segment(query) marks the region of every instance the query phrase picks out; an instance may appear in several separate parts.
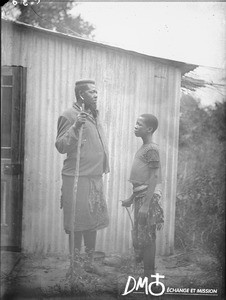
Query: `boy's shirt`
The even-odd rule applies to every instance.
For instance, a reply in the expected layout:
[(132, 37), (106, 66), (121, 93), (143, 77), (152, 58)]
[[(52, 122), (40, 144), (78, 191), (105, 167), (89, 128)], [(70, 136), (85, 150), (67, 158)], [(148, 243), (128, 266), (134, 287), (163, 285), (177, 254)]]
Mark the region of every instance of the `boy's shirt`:
[(154, 169), (158, 169), (157, 173), (158, 177), (157, 182), (157, 189), (160, 190), (161, 182), (162, 182), (161, 167), (158, 144), (152, 143), (151, 143), (146, 145), (142, 145), (135, 155), (132, 166), (129, 180), (132, 184), (136, 186), (142, 184), (149, 184), (149, 180), (151, 173)]
[[(131, 170), (130, 178), (129, 180), (133, 185), (133, 193), (137, 193), (135, 197), (144, 197), (150, 183), (151, 173), (155, 171), (158, 177), (153, 196), (149, 208), (149, 217), (148, 222), (150, 226), (164, 223), (164, 215), (161, 201), (162, 191), (161, 180), (162, 182), (161, 170), (161, 166), (158, 145), (154, 143), (149, 143), (151, 144), (144, 145), (139, 149), (135, 155)], [(140, 205), (138, 200), (138, 203), (134, 205)], [(136, 191), (141, 189), (141, 191), (139, 192)], [(156, 228), (159, 230), (161, 227)], [(136, 215), (135, 220), (137, 216)]]

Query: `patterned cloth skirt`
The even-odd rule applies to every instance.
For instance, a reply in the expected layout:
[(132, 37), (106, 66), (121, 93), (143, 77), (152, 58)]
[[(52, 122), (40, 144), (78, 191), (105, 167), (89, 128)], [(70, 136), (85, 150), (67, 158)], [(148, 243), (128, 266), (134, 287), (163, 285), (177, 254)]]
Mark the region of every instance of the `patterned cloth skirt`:
[(148, 215), (147, 213), (146, 223), (142, 225), (138, 223), (140, 222), (138, 217), (140, 208), (144, 202), (146, 198), (146, 193), (142, 192), (137, 194), (134, 200), (134, 226), (132, 234), (133, 238), (133, 245), (135, 250), (139, 251), (143, 250), (147, 247), (156, 242), (156, 225), (159, 224), (164, 223), (164, 220), (163, 211), (160, 204), (160, 196), (156, 194), (154, 194), (150, 203), (149, 208)]
[[(107, 206), (103, 191), (103, 183), (102, 176), (97, 176), (89, 177), (81, 176), (78, 180), (76, 200), (75, 200), (73, 195), (74, 177), (62, 175), (63, 184), (62, 185), (62, 191), (61, 204), (63, 208), (64, 220), (64, 228), (66, 233), (70, 233), (72, 222), (74, 220), (74, 231), (97, 230), (102, 229), (108, 226), (109, 220)], [(76, 201), (74, 219), (72, 216), (72, 201)]]

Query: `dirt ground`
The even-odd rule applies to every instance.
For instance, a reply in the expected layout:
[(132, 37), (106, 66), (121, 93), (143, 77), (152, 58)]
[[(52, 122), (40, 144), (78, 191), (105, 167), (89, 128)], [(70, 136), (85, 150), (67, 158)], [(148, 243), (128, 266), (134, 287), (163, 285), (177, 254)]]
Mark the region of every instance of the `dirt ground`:
[[(188, 253), (184, 252), (178, 252), (170, 256), (158, 256), (156, 260), (156, 272), (166, 277), (160, 280), (165, 285), (165, 291), (163, 295), (159, 296), (146, 294), (144, 289), (135, 290), (127, 295), (122, 295), (125, 291), (126, 284), (129, 276), (134, 277), (136, 281), (142, 274), (142, 264), (135, 265), (131, 255), (123, 256), (112, 254), (102, 259), (96, 259), (96, 263), (101, 271), (99, 275), (95, 274), (86, 273), (82, 267), (82, 264), (78, 265), (78, 272), (71, 278), (66, 277), (70, 264), (69, 257), (56, 255), (52, 256), (28, 255), (16, 253), (12, 254), (5, 252), (1, 252), (1, 299), (7, 300), (12, 299), (90, 299), (104, 300), (123, 299), (151, 299), (155, 298), (160, 299), (194, 299), (192, 300), (201, 299), (224, 299), (222, 283), (222, 266), (212, 257), (206, 254), (193, 251)], [(191, 294), (191, 289), (205, 289), (200, 293)], [(209, 292), (214, 294), (210, 296)]]

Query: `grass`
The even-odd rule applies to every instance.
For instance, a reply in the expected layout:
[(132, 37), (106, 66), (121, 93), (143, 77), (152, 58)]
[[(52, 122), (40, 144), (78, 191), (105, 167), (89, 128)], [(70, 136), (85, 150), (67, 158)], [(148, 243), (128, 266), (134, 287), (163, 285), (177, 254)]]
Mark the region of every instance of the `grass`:
[[(30, 257), (26, 258), (28, 263), (29, 269), (22, 269), (22, 273), (14, 271), (10, 276), (3, 274), (1, 280), (8, 288), (6, 295), (8, 297), (3, 297), (4, 300), (10, 299), (14, 299), (11, 288), (13, 287), (14, 294), (18, 296), (23, 295), (22, 300), (26, 297), (29, 299), (39, 299), (55, 297), (61, 299), (65, 297), (72, 297), (72, 299), (103, 299), (105, 300), (118, 299), (124, 290), (128, 276), (139, 277), (143, 272), (143, 268), (142, 263), (135, 264), (132, 254), (118, 256), (115, 265), (108, 266), (102, 265), (108, 272), (105, 276), (99, 276), (95, 274), (88, 273), (84, 271), (84, 265), (87, 259), (83, 256), (76, 258), (76, 272), (70, 274), (65, 278), (66, 270), (57, 269), (58, 257), (54, 260), (52, 257), (42, 264), (38, 264), (38, 256), (34, 260)], [(175, 264), (174, 270), (178, 272), (180, 267), (186, 268), (188, 266), (190, 270), (189, 276), (176, 276), (176, 272), (174, 279), (179, 278), (178, 286), (183, 287), (212, 288), (216, 288), (220, 289), (220, 283), (222, 276), (222, 269), (213, 258), (202, 252), (194, 250), (194, 251), (179, 252), (178, 254), (173, 256)], [(52, 281), (52, 285), (48, 284), (32, 289), (25, 283), (31, 279), (31, 288), (37, 273), (41, 277), (44, 272), (46, 267), (50, 274), (48, 278), (54, 278), (54, 272), (62, 272), (62, 276), (58, 277), (56, 281)], [(172, 257), (165, 257), (166, 262), (172, 262)], [(33, 270), (34, 276), (27, 276), (31, 270)], [(199, 269), (199, 275), (197, 275), (195, 269)], [(194, 274), (190, 271), (194, 266)], [(20, 280), (23, 274), (25, 276), (21, 282)], [(172, 267), (169, 271), (172, 272)]]

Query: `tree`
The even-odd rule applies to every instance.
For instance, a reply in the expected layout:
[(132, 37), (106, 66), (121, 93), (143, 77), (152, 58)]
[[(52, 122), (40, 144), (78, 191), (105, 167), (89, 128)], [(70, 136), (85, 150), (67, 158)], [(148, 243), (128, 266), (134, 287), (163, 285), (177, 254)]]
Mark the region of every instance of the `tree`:
[(224, 243), (225, 209), (225, 161), (226, 129), (225, 122), (226, 102), (220, 103), (216, 103), (215, 107), (202, 108), (197, 100), (189, 96), (184, 95), (181, 100), (181, 112), (180, 123), (179, 146), (178, 179), (176, 210), (176, 223), (175, 236), (176, 246), (182, 246), (186, 248), (198, 247), (209, 251), (220, 258), (224, 257)]
[(19, 2), (14, 6), (11, 1), (4, 5), (2, 11), (5, 18), (12, 19), (29, 24), (42, 27), (48, 29), (55, 30), (60, 32), (77, 36), (88, 37), (93, 37), (92, 33), (95, 28), (88, 22), (84, 21), (80, 15), (74, 16), (70, 13), (71, 9), (75, 7), (78, 3), (65, 1), (59, 2), (46, 2), (40, 1), (38, 4), (37, 0), (35, 1), (27, 1), (28, 5), (24, 5), (21, 0), (14, 3)]

